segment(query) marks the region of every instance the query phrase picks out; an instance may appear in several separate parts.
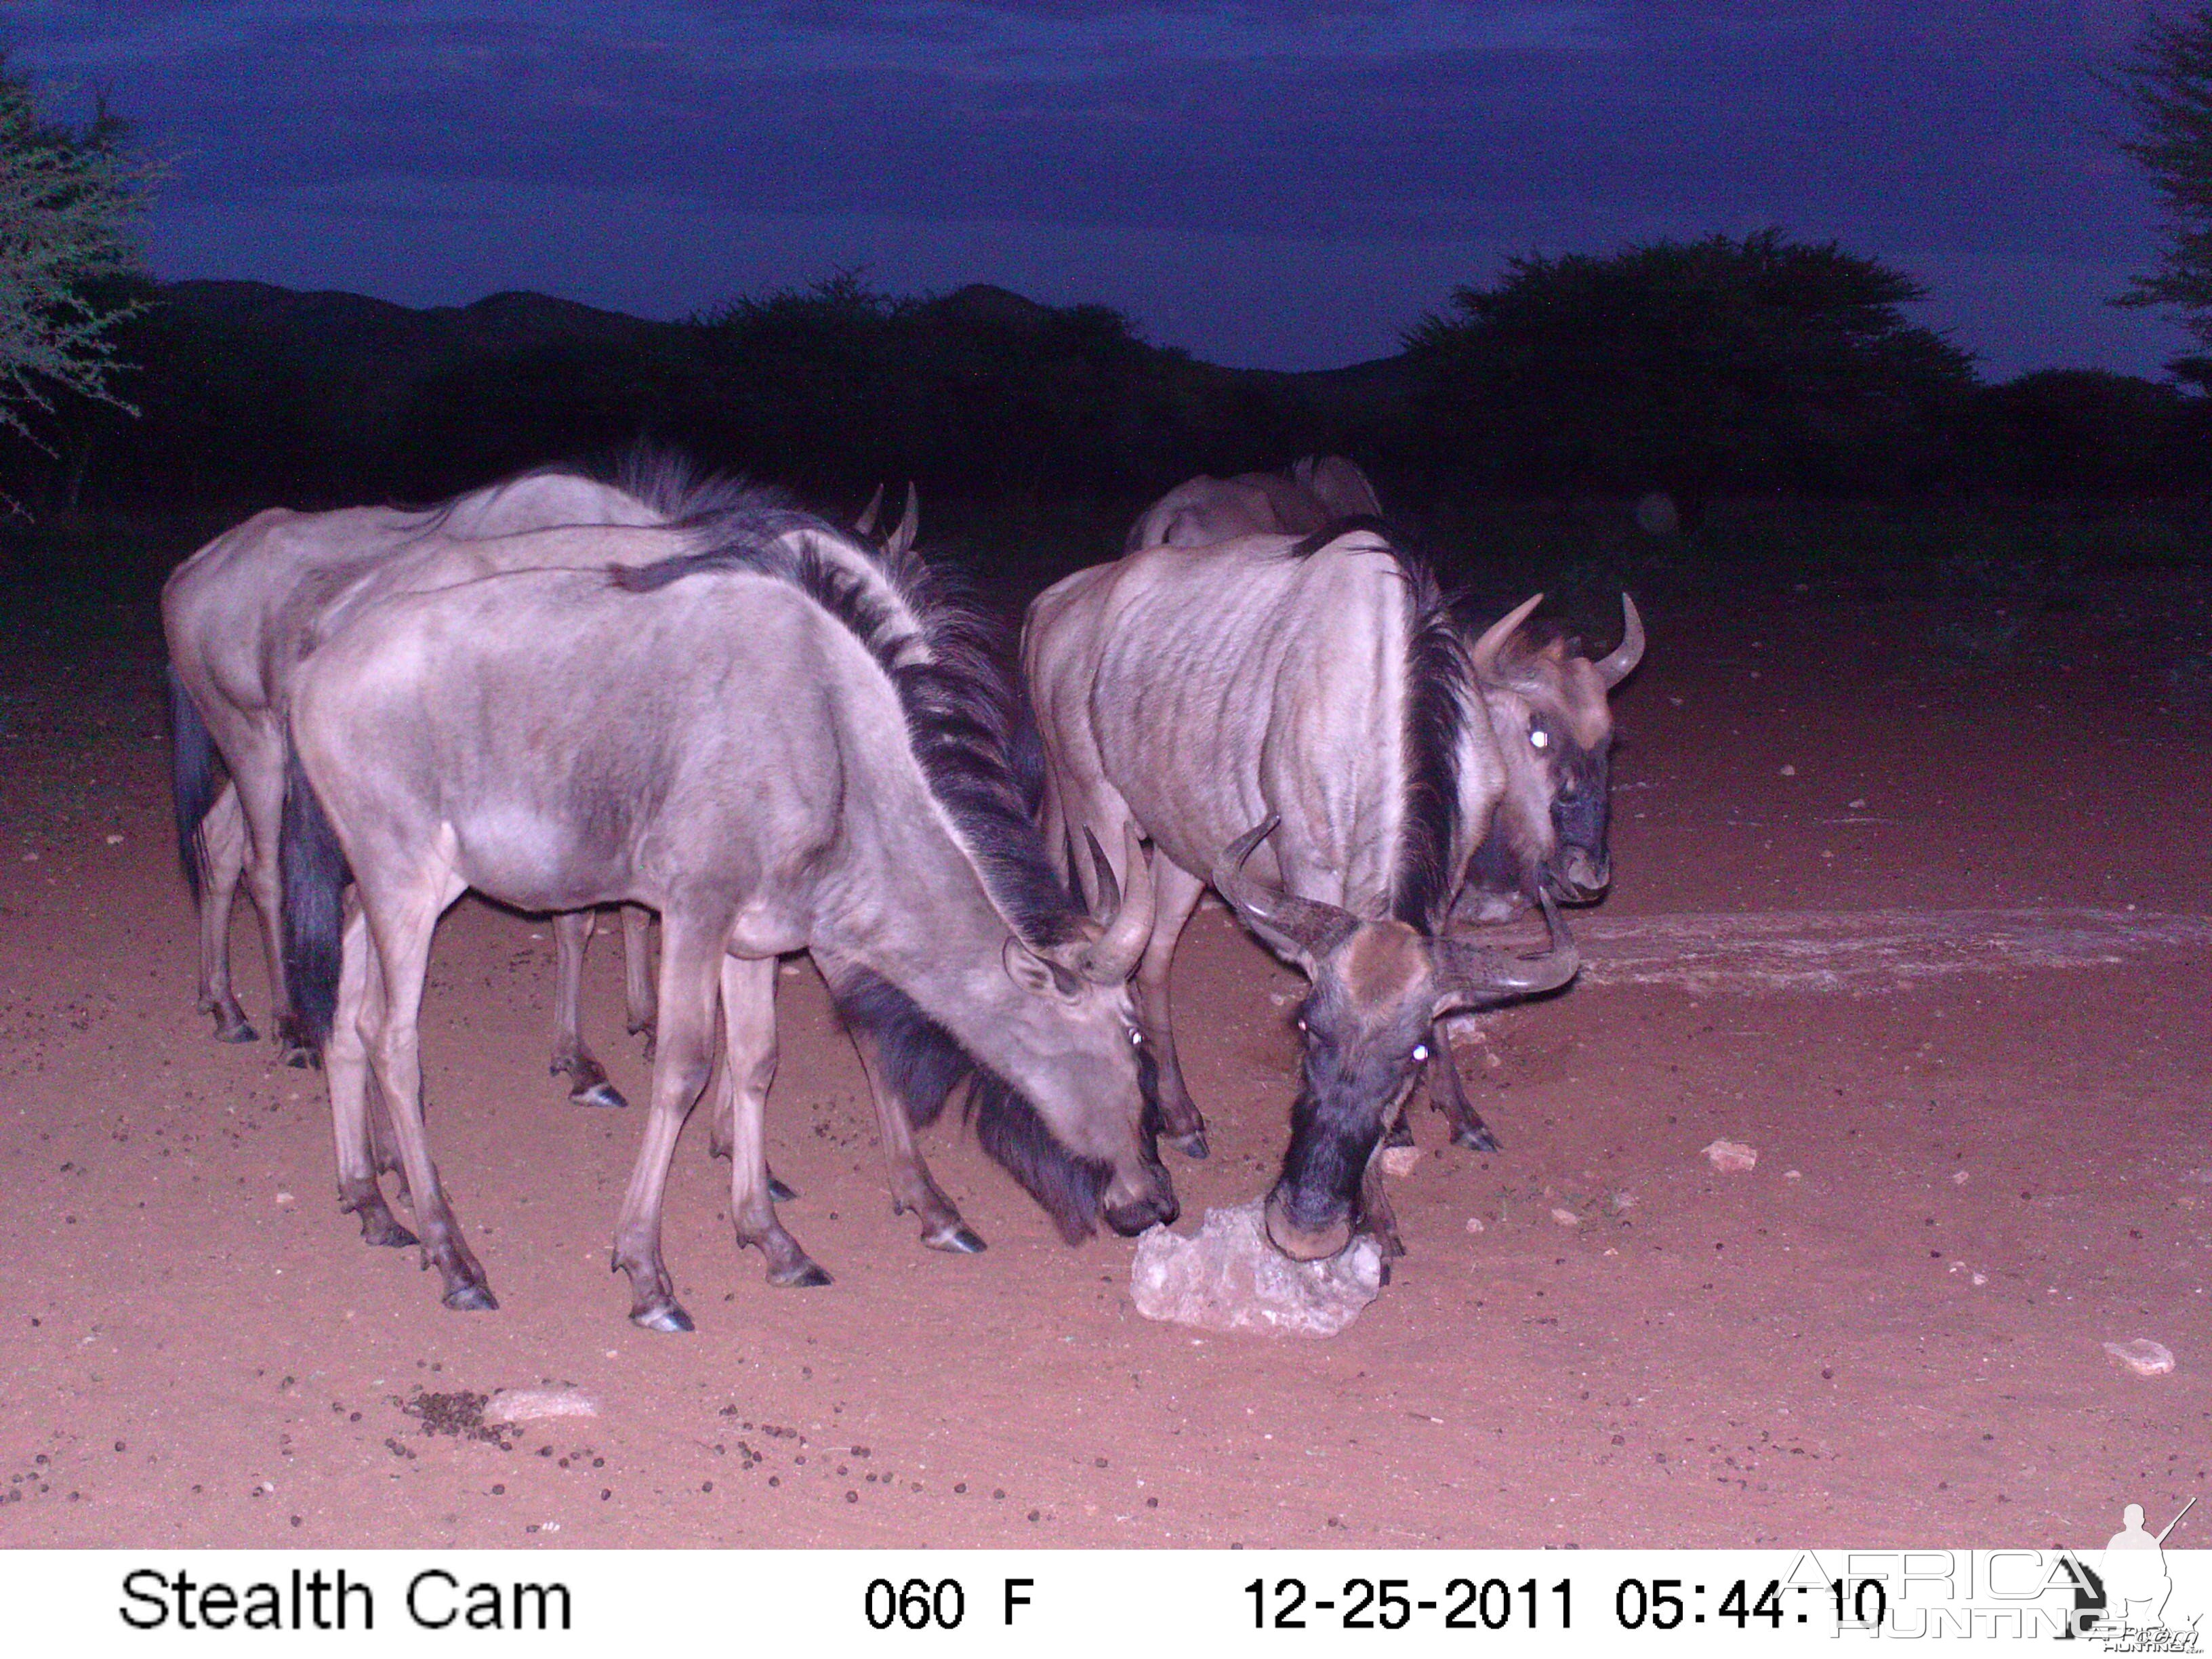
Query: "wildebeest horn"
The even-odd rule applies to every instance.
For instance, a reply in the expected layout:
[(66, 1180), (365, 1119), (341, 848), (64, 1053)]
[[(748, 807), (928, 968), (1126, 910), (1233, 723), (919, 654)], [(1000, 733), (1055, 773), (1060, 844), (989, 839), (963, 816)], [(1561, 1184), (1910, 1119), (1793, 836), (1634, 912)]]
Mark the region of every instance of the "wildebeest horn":
[(1616, 649), (1593, 666), (1608, 690), (1620, 684), (1638, 665), (1645, 649), (1645, 636), (1639, 614), (1632, 597), (1624, 591), (1622, 597), (1625, 623), (1624, 637)]
[(1545, 596), (1540, 592), (1512, 610), (1483, 633), (1470, 649), (1470, 659), (1477, 675), (1492, 677), (1497, 659), (1506, 641), (1542, 601)]
[(885, 487), (879, 483), (866, 507), (854, 522), (854, 531), (863, 538), (872, 536), (883, 500)]
[(907, 488), (904, 510), (901, 519), (888, 538), (885, 550), (894, 556), (911, 551), (918, 534), (919, 515), (918, 493), (913, 482), (909, 480)]
[(1279, 892), (1246, 876), (1243, 867), (1255, 849), (1273, 832), (1280, 818), (1273, 815), (1231, 843), (1214, 862), (1212, 883), (1246, 924), (1273, 949), (1298, 963), (1310, 976), (1319, 962), (1360, 926), (1359, 919), (1339, 907)]
[(1513, 957), (1493, 949), (1455, 940), (1438, 940), (1434, 944), (1439, 1014), (1455, 1009), (1487, 1006), (1513, 996), (1534, 994), (1558, 988), (1573, 978), (1579, 966), (1577, 951), (1548, 891), (1540, 890), (1538, 896), (1547, 928), (1548, 948), (1538, 957)]
[(1149, 939), (1152, 926), (1153, 888), (1149, 865), (1134, 823), (1126, 823), (1125, 838), (1128, 880), (1126, 896), (1120, 890), (1109, 860), (1094, 834), (1086, 828), (1085, 833), (1097, 873), (1103, 932), (1082, 953), (1078, 963), (1080, 971), (1095, 983), (1111, 985), (1125, 981), (1135, 969)]

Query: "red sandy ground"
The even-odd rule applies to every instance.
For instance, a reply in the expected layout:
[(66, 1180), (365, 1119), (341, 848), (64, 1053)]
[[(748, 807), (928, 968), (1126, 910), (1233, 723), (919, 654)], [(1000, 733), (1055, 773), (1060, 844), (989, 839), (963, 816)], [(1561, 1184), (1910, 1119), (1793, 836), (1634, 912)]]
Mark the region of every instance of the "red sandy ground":
[[(1128, 1241), (1063, 1249), (1030, 1203), (950, 1127), (926, 1143), (939, 1176), (992, 1247), (974, 1260), (929, 1254), (888, 1210), (860, 1071), (808, 967), (785, 977), (772, 1161), (803, 1195), (782, 1212), (836, 1284), (778, 1291), (732, 1247), (700, 1122), (684, 1138), (672, 1190), (667, 1254), (700, 1333), (680, 1340), (633, 1329), (605, 1252), (637, 1116), (571, 1108), (545, 1071), (552, 945), (542, 927), (466, 902), (441, 933), (424, 1024), (434, 1146), (502, 1305), (489, 1316), (447, 1312), (409, 1253), (367, 1250), (335, 1207), (320, 1078), (214, 1042), (191, 1006), (191, 925), (172, 851), (150, 658), (18, 646), (0, 742), (0, 1545), (1802, 1546), (1863, 1541), (2095, 1546), (2133, 1500), (2160, 1521), (2204, 1486), (2212, 1427), (2212, 1159), (2203, 957), (2173, 949), (2092, 969), (1976, 971), (1883, 996), (1592, 987), (1504, 1016), (1461, 1060), (1506, 1149), (1481, 1158), (1447, 1148), (1425, 1107), (1415, 1124), (1430, 1154), (1395, 1191), (1411, 1255), (1366, 1316), (1334, 1342), (1212, 1336), (1139, 1318), (1127, 1298)], [(1656, 618), (1649, 665), (1623, 694), (1613, 923), (1680, 913), (2089, 905), (2206, 913), (2205, 710), (2107, 623), (1991, 623), (1990, 613), (1787, 603)], [(1211, 907), (1184, 942), (1179, 988), (1188, 1074), (1212, 1123), (1213, 1159), (1173, 1165), (1188, 1216), (1259, 1191), (1280, 1154), (1291, 1088), (1290, 975)], [(599, 1416), (531, 1426), (501, 1444), (428, 1432), (403, 1401), (555, 1381), (587, 1391)], [(641, 1098), (647, 1071), (620, 1029), (616, 953), (603, 939), (592, 960), (590, 1028), (623, 1087)], [(2174, 1351), (2172, 1375), (2138, 1378), (2100, 1347), (2148, 1335)], [(1752, 1173), (1716, 1175), (1698, 1150), (1722, 1135), (1760, 1149)], [(237, 951), (251, 1012), (266, 1009), (242, 905)]]

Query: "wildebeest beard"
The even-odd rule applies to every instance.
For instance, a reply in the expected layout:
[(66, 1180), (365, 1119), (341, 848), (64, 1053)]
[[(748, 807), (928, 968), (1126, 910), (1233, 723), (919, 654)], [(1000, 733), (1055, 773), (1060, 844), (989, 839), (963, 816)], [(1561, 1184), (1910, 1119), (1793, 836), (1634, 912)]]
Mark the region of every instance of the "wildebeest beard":
[[(868, 1032), (877, 1043), (886, 1085), (897, 1096), (915, 1127), (927, 1127), (939, 1119), (955, 1089), (966, 1083), (962, 1108), (981, 1145), (1052, 1218), (1065, 1243), (1078, 1244), (1093, 1236), (1112, 1170), (1105, 1161), (1080, 1157), (1061, 1144), (1035, 1106), (1016, 1086), (969, 1054), (956, 1039), (901, 990), (870, 970), (856, 969), (832, 990), (847, 1022)], [(1156, 1066), (1149, 1054), (1139, 1052), (1137, 1066), (1144, 1104), (1143, 1136), (1147, 1149), (1153, 1147), (1159, 1127)]]

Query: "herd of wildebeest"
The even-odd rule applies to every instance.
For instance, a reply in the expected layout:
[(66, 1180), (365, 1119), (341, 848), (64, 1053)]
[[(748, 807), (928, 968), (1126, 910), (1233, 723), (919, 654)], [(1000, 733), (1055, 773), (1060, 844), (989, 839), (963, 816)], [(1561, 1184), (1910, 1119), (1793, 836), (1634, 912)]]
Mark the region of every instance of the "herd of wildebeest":
[[(1177, 1065), (1168, 980), (1176, 940), (1207, 886), (1310, 984), (1289, 1145), (1264, 1210), (1273, 1246), (1301, 1261), (1333, 1255), (1362, 1230), (1400, 1249), (1378, 1167), (1422, 1079), (1463, 1146), (1494, 1146), (1455, 1073), (1448, 1018), (1566, 985), (1578, 960), (1557, 905), (1594, 900), (1607, 886), (1608, 696), (1644, 649), (1632, 603), (1619, 647), (1597, 660), (1531, 618), (1541, 595), (1487, 623), (1459, 617), (1427, 565), (1385, 526), (1368, 479), (1340, 458), (1178, 487), (1140, 518), (1120, 559), (1079, 571), (1036, 598), (1011, 672), (987, 623), (914, 551), (916, 508), (879, 533), (876, 502), (847, 531), (782, 495), (640, 450), (608, 471), (539, 470), (424, 510), (265, 511), (194, 554), (165, 586), (179, 848), (200, 914), (199, 1003), (226, 1042), (255, 1038), (228, 977), (229, 911), (244, 880), (264, 925), (276, 1040), (291, 1063), (320, 1062), (330, 1092), (341, 1201), (372, 1245), (419, 1245), (454, 1309), (497, 1304), (441, 1189), (425, 1133), (417, 1024), (434, 922), (465, 889), (554, 919), (559, 959), (555, 1063), (581, 1103), (622, 1104), (579, 1031), (580, 968), (597, 908), (622, 906), (630, 1024), (652, 1045), (651, 1101), (613, 1243), (642, 1327), (689, 1330), (659, 1245), (664, 1188), (680, 1128), (714, 1081), (714, 1148), (730, 1158), (732, 1220), (779, 1285), (828, 1280), (778, 1218), (763, 1115), (777, 1058), (774, 1000), (779, 957), (810, 951), (855, 1042), (872, 1090), (896, 1208), (918, 1216), (925, 1245), (963, 1253), (983, 1246), (933, 1179), (915, 1139), (958, 1094), (980, 1143), (1076, 1243), (1105, 1224), (1132, 1234), (1179, 1213), (1158, 1142), (1205, 1157), (1205, 1126)], [(1536, 908), (1548, 939), (1534, 955), (1479, 943), (1481, 928)], [(396, 1220), (379, 1182), (397, 1176), (414, 1230)]]

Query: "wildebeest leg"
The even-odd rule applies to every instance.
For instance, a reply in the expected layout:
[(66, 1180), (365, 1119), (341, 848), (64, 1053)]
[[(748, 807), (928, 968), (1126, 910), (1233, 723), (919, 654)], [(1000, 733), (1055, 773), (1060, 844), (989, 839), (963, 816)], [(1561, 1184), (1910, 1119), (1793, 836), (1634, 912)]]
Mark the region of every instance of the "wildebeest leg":
[(883, 1145), (895, 1214), (915, 1213), (920, 1218), (921, 1242), (928, 1248), (958, 1254), (977, 1254), (986, 1248), (985, 1241), (968, 1226), (952, 1202), (937, 1187), (915, 1141), (906, 1103), (888, 1085), (878, 1034), (857, 1024), (849, 1030), (870, 1083)]
[(1376, 1238), (1386, 1260), (1407, 1254), (1396, 1227), (1395, 1212), (1385, 1190), (1385, 1176), (1381, 1157), (1383, 1144), (1379, 1141), (1363, 1173), (1360, 1189), (1361, 1229)]
[(492, 1310), (498, 1305), (452, 1211), (428, 1154), (422, 1116), (418, 1020), (432, 935), (438, 915), (461, 892), (463, 884), (447, 870), (428, 873), (382, 909), (368, 906), (369, 937), (382, 963), (383, 1008), (368, 1046), (401, 1155), (426, 1265), (435, 1265), (441, 1274), (445, 1305), (462, 1310)]
[[(777, 1060), (774, 999), (777, 963), (773, 957), (755, 959), (725, 956), (720, 970), (726, 1031), (726, 1071), (732, 1103), (731, 1214), (739, 1244), (757, 1247), (768, 1261), (768, 1281), (779, 1286), (818, 1286), (832, 1281), (781, 1225), (775, 1211), (765, 1156), (764, 1105)], [(673, 949), (672, 938), (664, 921), (664, 957)], [(673, 1031), (663, 1027), (664, 1053)]]
[(550, 1070), (555, 1074), (566, 1073), (570, 1080), (569, 1100), (574, 1104), (620, 1109), (628, 1104), (586, 1045), (580, 1032), (581, 975), (586, 945), (595, 929), (595, 912), (586, 909), (558, 915), (552, 920), (556, 945), (556, 1041)]
[(1468, 1100), (1456, 1068), (1447, 1017), (1433, 1022), (1430, 1041), (1430, 1057), (1425, 1069), (1431, 1100), (1446, 1116), (1454, 1144), (1469, 1150), (1488, 1152), (1500, 1151), (1500, 1144)]
[(621, 908), (625, 970), (625, 989), (629, 1033), (644, 1036), (643, 1052), (648, 1061), (653, 1058), (655, 1044), (656, 1000), (651, 941), (652, 914), (642, 906), (625, 904)]
[[(730, 1161), (734, 1156), (734, 1096), (726, 1064), (717, 1069), (713, 1081), (714, 1097), (708, 1147), (710, 1157)], [(769, 1170), (766, 1180), (770, 1198), (779, 1203), (797, 1198), (799, 1194)]]
[(257, 1036), (235, 997), (230, 981), (228, 939), (234, 896), (246, 863), (247, 846), (244, 819), (235, 786), (226, 784), (199, 826), (194, 853), (200, 875), (199, 922), (200, 983), (198, 1009), (215, 1017), (216, 1039), (228, 1042), (252, 1042)]
[(718, 963), (722, 954), (721, 936), (694, 924), (672, 921), (665, 929), (660, 970), (661, 1039), (654, 1066), (648, 1115), (618, 1218), (612, 1255), (613, 1267), (629, 1275), (633, 1292), (632, 1321), (644, 1328), (673, 1333), (695, 1329), (677, 1297), (662, 1255), (660, 1235), (666, 1176), (682, 1125), (708, 1081), (711, 1072)]
[(365, 1032), (381, 1013), (371, 994), (380, 982), (380, 974), (364, 919), (356, 910), (345, 929), (337, 1006), (331, 1033), (324, 1052), (336, 1152), (341, 1210), (358, 1216), (364, 1243), (377, 1246), (406, 1246), (420, 1241), (394, 1219), (379, 1185), (379, 1163), (373, 1145)]
[(1204, 883), (1157, 851), (1151, 856), (1154, 885), (1154, 923), (1135, 977), (1139, 1018), (1156, 1062), (1163, 1133), (1180, 1150), (1193, 1158), (1205, 1158), (1208, 1152), (1202, 1116), (1189, 1094), (1181, 1072), (1171, 1026), (1170, 995), (1170, 971), (1177, 941), (1204, 892)]

